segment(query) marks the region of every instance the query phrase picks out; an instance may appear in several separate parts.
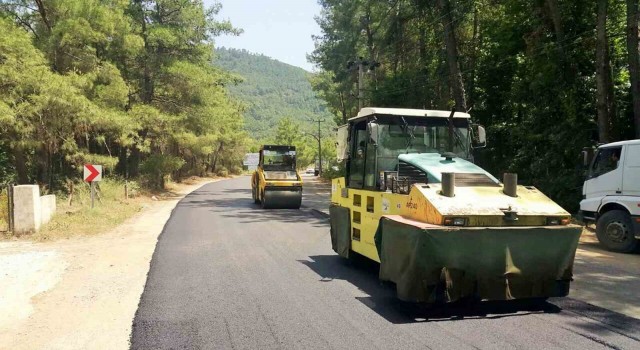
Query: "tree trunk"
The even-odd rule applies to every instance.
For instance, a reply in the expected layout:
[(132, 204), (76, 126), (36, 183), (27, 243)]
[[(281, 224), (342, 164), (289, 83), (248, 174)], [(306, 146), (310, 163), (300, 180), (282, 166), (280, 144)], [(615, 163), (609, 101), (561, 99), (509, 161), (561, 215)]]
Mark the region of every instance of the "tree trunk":
[(611, 73), (607, 70), (608, 55), (607, 54), (608, 46), (607, 41), (606, 24), (608, 0), (598, 0), (598, 4), (596, 30), (597, 34), (596, 39), (596, 97), (597, 119), (599, 142), (607, 144), (610, 140), (609, 131), (610, 121), (607, 83), (606, 76)]
[(479, 15), (477, 6), (474, 6), (473, 19), (473, 32), (472, 39), (473, 47), (470, 65), (471, 69), (470, 79), (468, 82), (469, 86), (468, 93), (468, 104), (469, 108), (473, 108), (475, 101), (475, 88), (476, 80), (478, 55), (481, 43), (480, 33), (479, 28)]
[(144, 55), (142, 73), (143, 71), (142, 82), (142, 89), (140, 97), (143, 103), (148, 104), (153, 100), (153, 82), (150, 64), (151, 64), (150, 60), (152, 56), (152, 52), (153, 48), (149, 45), (148, 34), (146, 22), (146, 12), (142, 0), (138, 0), (134, 2), (139, 12), (138, 17), (138, 21), (140, 22), (141, 34), (143, 41), (145, 54)]
[(224, 143), (222, 142), (221, 141), (217, 150), (214, 155), (214, 158), (212, 164), (212, 172), (215, 173), (217, 169), (217, 164), (219, 157), (220, 152), (223, 150)]
[(128, 179), (128, 175), (127, 152), (127, 148), (125, 147), (119, 147), (118, 150), (118, 162), (116, 166), (116, 172), (120, 175), (121, 175), (126, 179)]
[(550, 12), (550, 16), (553, 23), (556, 39), (558, 46), (559, 53), (564, 59), (564, 34), (561, 16), (557, 0), (545, 0)]
[(447, 57), (447, 61), (449, 68), (449, 77), (457, 111), (467, 112), (466, 100), (463, 80), (458, 59), (458, 52), (457, 43), (455, 35), (455, 26), (453, 22), (452, 8), (449, 0), (438, 0), (438, 7), (442, 15), (441, 18), (442, 24), (444, 28), (444, 35)]
[(49, 167), (48, 150), (47, 143), (43, 142), (39, 148), (35, 150), (36, 164), (36, 174), (37, 174), (36, 178), (39, 184), (44, 185), (49, 184)]
[(139, 167), (141, 159), (141, 155), (140, 151), (137, 146), (134, 145), (131, 149), (131, 152), (128, 159), (128, 174), (129, 178), (134, 178), (138, 176), (139, 174)]
[(17, 179), (18, 184), (28, 184), (28, 173), (26, 164), (26, 160), (23, 147), (17, 144), (13, 148), (14, 163), (16, 171)]
[(627, 44), (629, 67), (632, 100), (636, 139), (640, 137), (640, 68), (638, 40), (638, 23), (639, 17), (637, 0), (627, 0)]
[(611, 54), (616, 51), (611, 49), (613, 44), (608, 40), (608, 34), (607, 36), (607, 42), (605, 54), (606, 55), (605, 64), (606, 73), (604, 77), (605, 77), (605, 84), (607, 95), (607, 107), (609, 112), (610, 124), (609, 122), (610, 128), (609, 138), (612, 140), (619, 140), (620, 136), (616, 129), (613, 126), (614, 121), (617, 117), (617, 108), (614, 90), (613, 75), (613, 71), (611, 65), (612, 59)]
[(347, 108), (346, 105), (344, 95), (342, 91), (339, 92), (339, 93), (341, 112), (342, 120), (342, 124), (347, 124), (348, 120)]
[[(376, 58), (375, 51), (375, 45), (373, 36), (374, 34), (371, 27), (371, 17), (370, 8), (367, 9), (365, 28), (367, 41), (367, 48), (369, 59), (370, 64), (374, 64)], [(377, 72), (373, 68), (372, 73), (373, 89), (377, 88)]]
[(39, 14), (48, 32), (51, 32), (52, 27), (50, 22), (48, 18), (47, 11), (42, 0), (35, 0)]

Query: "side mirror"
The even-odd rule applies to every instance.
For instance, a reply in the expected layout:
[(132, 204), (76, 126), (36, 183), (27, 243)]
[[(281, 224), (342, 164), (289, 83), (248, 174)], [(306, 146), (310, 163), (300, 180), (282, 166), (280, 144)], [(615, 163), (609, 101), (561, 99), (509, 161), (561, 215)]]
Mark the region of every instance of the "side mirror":
[(583, 148), (583, 149), (581, 153), (582, 159), (582, 164), (584, 168), (588, 168), (591, 163), (593, 158), (593, 149), (588, 147)]
[(367, 124), (367, 131), (369, 138), (369, 143), (375, 145), (377, 144), (378, 138), (378, 124), (372, 121)]
[(349, 149), (348, 145), (348, 141), (349, 129), (348, 124), (340, 126), (337, 130), (337, 140), (336, 144), (337, 158), (338, 162), (349, 158), (348, 149)]
[(482, 148), (486, 147), (487, 142), (486, 137), (486, 133), (485, 129), (482, 125), (474, 124), (471, 126), (472, 136), (472, 148), (476, 149), (478, 148)]

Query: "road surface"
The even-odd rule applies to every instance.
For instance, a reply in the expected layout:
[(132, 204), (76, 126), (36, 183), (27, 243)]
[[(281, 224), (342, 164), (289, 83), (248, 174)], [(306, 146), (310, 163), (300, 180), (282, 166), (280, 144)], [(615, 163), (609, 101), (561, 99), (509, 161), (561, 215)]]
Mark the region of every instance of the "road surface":
[(337, 256), (331, 249), (328, 221), (324, 216), (310, 209), (292, 210), (262, 210), (252, 203), (248, 177), (243, 177), (207, 185), (189, 195), (178, 204), (159, 239), (152, 261), (148, 279), (134, 320), (131, 343), (133, 349), (203, 348), (256, 349), (313, 349), (317, 348), (386, 349), (560, 348), (575, 349), (640, 349), (640, 321), (572, 299), (554, 299), (547, 303), (534, 305), (515, 302), (491, 302), (472, 307), (453, 306), (430, 309), (397, 301), (392, 285), (377, 281), (377, 266), (364, 260), (349, 262)]

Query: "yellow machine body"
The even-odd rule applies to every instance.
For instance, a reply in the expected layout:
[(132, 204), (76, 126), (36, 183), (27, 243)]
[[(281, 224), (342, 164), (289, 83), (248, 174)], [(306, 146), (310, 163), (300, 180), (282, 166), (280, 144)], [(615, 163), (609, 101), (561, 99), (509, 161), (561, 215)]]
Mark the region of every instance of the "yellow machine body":
[[(439, 194), (442, 184), (415, 184), (408, 194), (403, 194), (362, 189), (350, 189), (345, 186), (345, 177), (332, 179), (331, 205), (349, 208), (350, 212), (351, 242), (351, 250), (378, 262), (380, 261), (374, 238), (381, 218), (386, 215), (398, 215), (416, 222), (445, 226), (445, 219), (461, 218), (465, 220), (465, 225), (460, 227), (502, 227), (525, 226), (544, 226), (551, 220), (556, 220), (559, 226), (567, 226), (571, 215), (534, 187), (528, 186), (518, 186), (518, 197), (514, 198), (504, 195), (502, 187), (457, 187), (455, 197), (446, 197)], [(510, 208), (518, 213), (518, 221), (504, 221), (504, 213), (501, 209)]]
[(379, 108), (364, 108), (344, 126), (338, 128), (337, 153), (339, 160), (345, 160), (346, 176), (333, 179), (330, 212), (331, 241), (334, 251), (347, 258), (356, 253), (380, 263), (380, 279), (395, 282), (399, 299), (416, 302), (450, 302), (468, 297), (489, 300), (556, 297), (568, 294), (581, 227), (570, 224), (570, 214), (533, 186), (517, 186), (517, 174), (506, 174), (503, 183), (473, 162), (472, 148), (486, 144), (484, 127), (471, 123), (469, 114), (443, 111)]

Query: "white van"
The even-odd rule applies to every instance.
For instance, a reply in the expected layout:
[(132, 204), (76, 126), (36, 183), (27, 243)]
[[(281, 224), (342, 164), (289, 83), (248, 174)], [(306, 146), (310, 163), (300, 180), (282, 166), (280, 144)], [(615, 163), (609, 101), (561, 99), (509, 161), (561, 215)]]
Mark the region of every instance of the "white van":
[[(595, 222), (598, 240), (609, 250), (619, 252), (630, 252), (636, 249), (640, 235), (640, 139), (605, 144), (598, 147), (589, 165), (587, 178), (583, 186), (583, 199), (580, 204), (580, 211), (585, 222)], [(585, 156), (585, 163), (589, 162)]]

